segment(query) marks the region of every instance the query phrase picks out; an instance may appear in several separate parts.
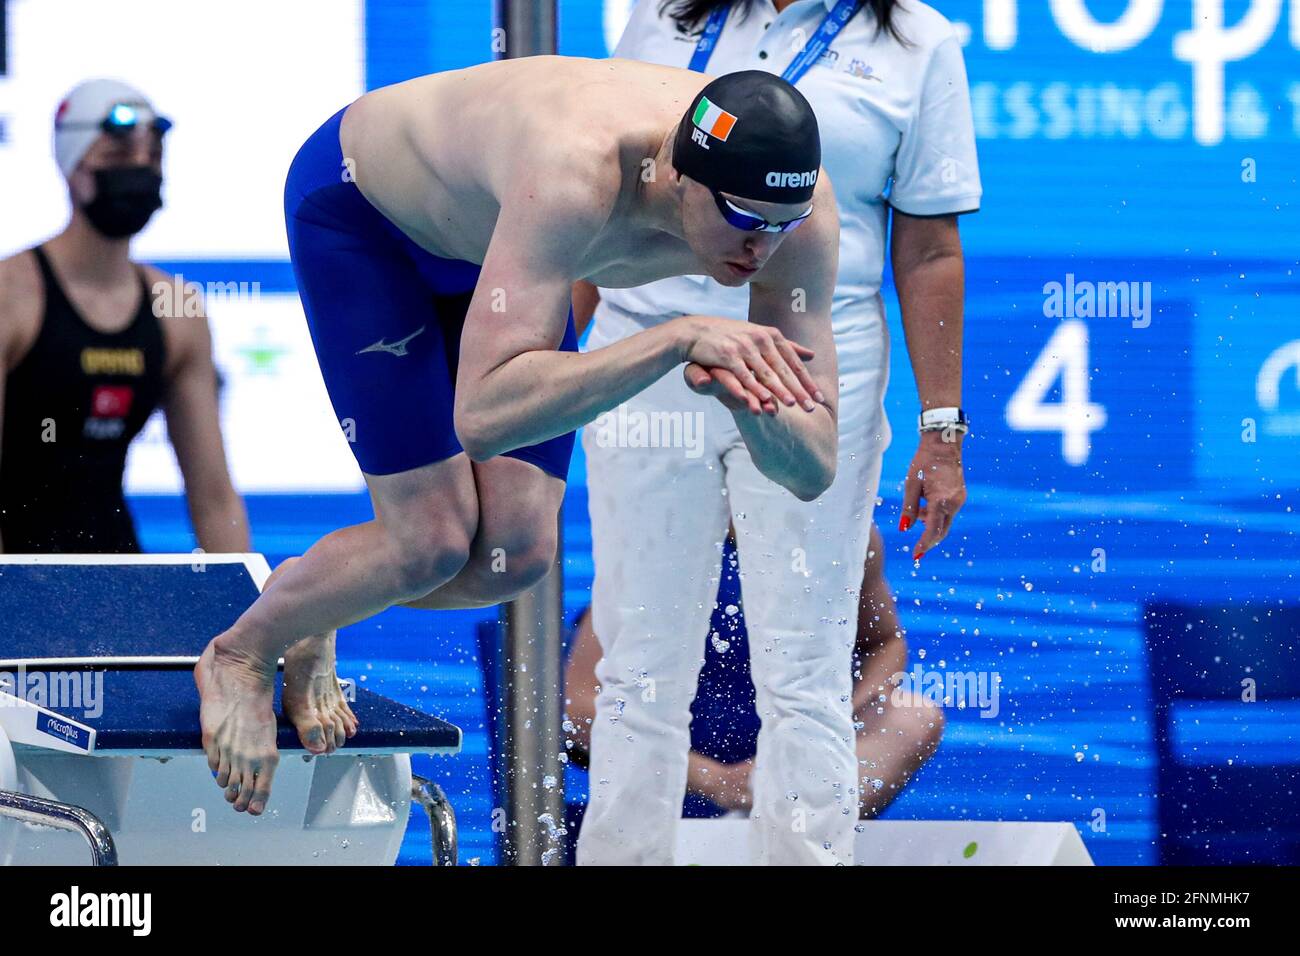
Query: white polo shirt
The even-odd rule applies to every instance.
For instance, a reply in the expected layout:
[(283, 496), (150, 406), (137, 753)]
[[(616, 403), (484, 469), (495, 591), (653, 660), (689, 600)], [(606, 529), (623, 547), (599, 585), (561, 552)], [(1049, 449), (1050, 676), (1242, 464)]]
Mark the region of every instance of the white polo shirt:
[[(864, 7), (835, 38), (830, 47), (796, 84), (817, 113), (822, 143), (822, 163), (833, 183), (841, 224), (839, 275), (833, 301), (834, 328), (838, 335), (880, 316), (879, 292), (886, 250), (887, 204), (910, 215), (933, 216), (978, 210), (981, 194), (968, 84), (959, 41), (949, 21), (923, 2), (901, 0), (893, 20), (910, 45), (903, 46), (887, 32), (878, 33), (870, 7)], [(706, 69), (710, 76), (757, 68), (779, 76), (795, 56), (799, 44), (809, 42), (836, 0), (797, 0), (778, 14), (770, 0), (756, 0), (746, 17), (733, 9)], [(748, 289), (724, 287), (705, 276), (669, 278), (632, 289), (601, 289), (602, 299), (622, 312), (656, 319), (678, 314), (709, 314), (746, 318), (748, 311)], [(639, 0), (613, 56), (687, 68), (699, 37), (680, 34), (673, 19), (659, 13), (664, 0)]]

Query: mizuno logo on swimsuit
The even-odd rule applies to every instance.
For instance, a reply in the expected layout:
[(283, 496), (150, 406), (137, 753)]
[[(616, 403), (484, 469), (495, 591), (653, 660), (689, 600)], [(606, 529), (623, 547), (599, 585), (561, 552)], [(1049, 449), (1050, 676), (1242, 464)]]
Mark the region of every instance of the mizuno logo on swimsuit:
[(386, 352), (395, 356), (404, 356), (408, 354), (407, 346), (413, 339), (424, 331), (426, 327), (422, 327), (404, 338), (388, 344), (383, 338), (377, 342), (364, 348), (355, 354), (359, 355), (370, 352)]
[(767, 172), (765, 180), (766, 185), (770, 187), (785, 188), (794, 188), (815, 185), (818, 175), (817, 169), (806, 172)]

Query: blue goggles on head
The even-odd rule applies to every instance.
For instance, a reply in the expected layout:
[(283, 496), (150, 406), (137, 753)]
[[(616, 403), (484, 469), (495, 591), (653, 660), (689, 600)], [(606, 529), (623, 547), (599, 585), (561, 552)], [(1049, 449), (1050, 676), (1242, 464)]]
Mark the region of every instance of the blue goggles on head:
[(724, 219), (732, 226), (743, 231), (754, 232), (783, 233), (792, 231), (809, 218), (813, 210), (811, 206), (803, 213), (791, 219), (774, 223), (735, 206), (718, 191), (711, 190), (716, 205)]
[[(137, 108), (129, 104), (120, 103), (113, 106), (106, 117), (100, 122), (75, 122), (59, 124), (61, 129), (89, 128), (95, 127), (107, 134), (118, 138), (127, 136), (140, 124), (141, 116)], [(150, 128), (161, 136), (172, 128), (173, 123), (165, 117), (155, 116), (149, 124)]]

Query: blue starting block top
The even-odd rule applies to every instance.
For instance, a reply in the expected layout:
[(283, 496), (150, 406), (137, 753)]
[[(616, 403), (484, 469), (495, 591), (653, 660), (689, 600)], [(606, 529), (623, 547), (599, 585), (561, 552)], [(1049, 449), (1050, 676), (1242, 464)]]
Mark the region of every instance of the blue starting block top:
[(202, 560), (198, 555), (182, 564), (53, 564), (0, 564), (0, 621), (5, 622), (0, 643), (0, 666), (11, 666), (21, 662), (90, 660), (195, 662), (210, 640), (230, 627), (260, 593), (259, 583), (244, 563), (194, 563)]
[[(269, 571), (259, 555), (156, 557), (0, 556), (0, 692), (9, 692), (45, 709), (44, 732), (39, 718), (36, 729), (80, 748), (86, 727), (94, 731), (93, 752), (167, 755), (200, 752), (199, 698), (190, 669), (211, 638), (226, 630), (255, 599)], [(340, 753), (449, 753), (460, 749), (461, 733), (458, 727), (361, 687), (349, 702), (361, 727)], [(280, 750), (302, 750), (295, 730), (280, 716), (277, 742)], [(281, 710), (277, 686), (276, 711)]]
[[(52, 701), (44, 706), (66, 718), (95, 730), (94, 751), (163, 755), (202, 752), (198, 696), (191, 672), (179, 669), (154, 670), (137, 667), (122, 669), (110, 668), (82, 668), (76, 676), (81, 699), (76, 701)], [(399, 752), (443, 753), (459, 751), (462, 733), (456, 726), (359, 687), (350, 705), (360, 724), (357, 736), (349, 740), (339, 753), (364, 754)], [(281, 715), (278, 687), (275, 704), (278, 725), (277, 746), (282, 751), (303, 750), (294, 729)], [(27, 698), (40, 703), (35, 688), (48, 678), (41, 672), (10, 672), (10, 680), (26, 680)], [(69, 686), (67, 671), (54, 678)]]

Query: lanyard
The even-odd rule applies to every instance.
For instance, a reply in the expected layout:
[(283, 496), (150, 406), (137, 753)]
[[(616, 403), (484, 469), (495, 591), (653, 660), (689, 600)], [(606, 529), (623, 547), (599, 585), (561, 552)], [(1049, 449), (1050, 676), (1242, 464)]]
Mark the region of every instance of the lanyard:
[[(813, 37), (797, 55), (781, 75), (789, 83), (796, 84), (829, 47), (838, 33), (864, 5), (865, 0), (840, 0), (823, 20)], [(730, 3), (716, 8), (711, 12), (688, 67), (690, 70), (703, 73), (716, 46), (730, 11)]]

